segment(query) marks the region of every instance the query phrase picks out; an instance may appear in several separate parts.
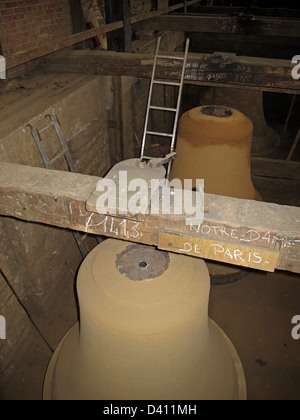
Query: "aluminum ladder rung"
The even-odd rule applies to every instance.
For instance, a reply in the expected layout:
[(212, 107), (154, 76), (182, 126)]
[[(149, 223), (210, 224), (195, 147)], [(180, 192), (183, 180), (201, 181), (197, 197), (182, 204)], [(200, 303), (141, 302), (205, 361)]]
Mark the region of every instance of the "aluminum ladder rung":
[(154, 80), (153, 83), (159, 85), (163, 85), (176, 86), (180, 87), (181, 85), (181, 83), (179, 82), (164, 81), (162, 80)]
[(61, 158), (63, 156), (65, 156), (65, 154), (67, 151), (65, 148), (64, 150), (52, 159), (51, 158), (50, 163), (51, 165)]
[(147, 131), (146, 134), (149, 135), (159, 136), (166, 137), (171, 137), (172, 139), (173, 135), (173, 134), (164, 133), (160, 132)]
[(178, 110), (175, 108), (162, 107), (158, 106), (150, 106), (150, 109), (153, 110), (166, 111), (175, 112)]
[(55, 125), (55, 121), (53, 121), (46, 126), (39, 130), (40, 135), (41, 134), (46, 131), (50, 128)]

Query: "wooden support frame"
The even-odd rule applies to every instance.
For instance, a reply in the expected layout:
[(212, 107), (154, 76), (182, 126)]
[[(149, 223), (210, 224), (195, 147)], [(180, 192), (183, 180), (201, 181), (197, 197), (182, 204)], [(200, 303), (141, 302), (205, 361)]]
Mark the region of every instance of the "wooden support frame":
[(300, 208), (210, 195), (205, 196), (205, 204), (209, 209), (201, 226), (187, 226), (184, 218), (159, 215), (146, 215), (142, 217), (126, 217), (102, 215), (87, 210), (87, 203), (100, 178), (66, 172), (54, 171), (0, 162), (0, 215), (94, 234), (157, 246), (158, 248), (201, 258), (205, 258), (265, 271), (284, 270), (300, 274)]
[[(92, 29), (74, 34), (60, 40), (46, 44), (36, 49), (6, 57), (6, 69), (8, 70), (26, 63), (33, 60), (40, 58), (57, 51), (70, 47), (79, 43), (98, 36), (104, 33), (108, 33), (125, 27), (123, 21), (119, 21), (102, 26), (98, 28)], [(184, 2), (179, 4), (165, 9), (163, 8), (156, 11), (145, 14), (146, 15), (135, 16), (130, 19), (130, 23), (131, 25), (147, 19), (177, 10), (184, 7)], [(191, 0), (186, 4), (189, 6), (200, 2), (199, 0)]]
[(204, 14), (223, 15), (227, 15), (231, 16), (241, 14), (252, 16), (261, 16), (276, 18), (300, 18), (300, 13), (299, 9), (275, 8), (250, 7), (246, 7), (240, 6), (241, 7), (223, 6), (214, 6), (212, 7), (199, 4), (198, 6), (197, 4), (190, 7), (190, 12), (194, 14)]
[[(242, 88), (276, 92), (300, 94), (300, 81), (292, 79), (292, 71), (294, 66), (289, 60), (284, 60), (249, 57), (240, 57), (233, 54), (220, 53), (212, 54), (195, 54), (189, 53), (185, 77), (185, 83), (191, 83), (209, 86), (233, 86)], [(45, 68), (50, 71), (75, 72), (97, 75), (103, 75), (130, 76), (144, 78), (151, 78), (154, 56), (149, 54), (132, 54), (96, 51), (70, 51), (65, 53), (63, 57), (48, 57)], [(164, 60), (158, 60), (157, 73), (158, 77), (176, 79), (180, 78), (180, 65), (176, 59), (166, 66)]]
[(124, 26), (124, 48), (125, 52), (131, 52), (132, 48), (131, 45), (131, 41), (132, 31), (130, 17), (130, 0), (123, 0), (123, 4)]
[(157, 17), (137, 23), (133, 27), (134, 29), (141, 30), (174, 31), (180, 30), (186, 32), (218, 33), (243, 35), (248, 34), (259, 35), (263, 35), (275, 37), (300, 37), (300, 29), (298, 19), (286, 18), (252, 17), (247, 16), (205, 15), (197, 15), (193, 14), (187, 15), (172, 14), (172, 15), (157, 16)]

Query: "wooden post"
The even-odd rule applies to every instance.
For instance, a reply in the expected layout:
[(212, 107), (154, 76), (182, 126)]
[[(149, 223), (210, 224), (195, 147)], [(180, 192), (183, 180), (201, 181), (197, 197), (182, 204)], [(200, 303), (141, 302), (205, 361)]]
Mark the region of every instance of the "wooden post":
[[(75, 34), (86, 30), (87, 26), (85, 22), (81, 3), (81, 0), (72, 0), (74, 1), (70, 2), (70, 6), (72, 25), (73, 33)], [(91, 40), (86, 40), (81, 43), (76, 45), (74, 49), (90, 49), (93, 45)]]
[(124, 32), (124, 51), (128, 53), (132, 53), (131, 42), (131, 37), (132, 35), (131, 30), (130, 11), (130, 0), (123, 0), (123, 12)]
[(158, 10), (165, 9), (167, 9), (168, 8), (169, 0), (158, 0)]
[(117, 21), (122, 21), (122, 29), (119, 29), (111, 33), (107, 33), (108, 46), (108, 50), (116, 51), (120, 52), (124, 52), (124, 32), (123, 9), (123, 0), (120, 8), (120, 0), (110, 0), (109, 2), (105, 2), (106, 8), (106, 19), (108, 24), (111, 24)]
[(289, 161), (291, 160), (294, 153), (298, 145), (300, 138), (300, 127), (299, 129), (293, 144), (287, 159)]
[(184, 3), (184, 13), (187, 13), (187, 0), (185, 0)]

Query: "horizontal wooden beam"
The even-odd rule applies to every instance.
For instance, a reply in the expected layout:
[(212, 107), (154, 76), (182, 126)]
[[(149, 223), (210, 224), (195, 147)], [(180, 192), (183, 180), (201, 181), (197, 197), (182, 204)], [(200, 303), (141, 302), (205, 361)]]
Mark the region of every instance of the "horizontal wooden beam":
[[(300, 85), (298, 80), (294, 80), (292, 76), (292, 70), (294, 66), (291, 61), (250, 57), (239, 57), (234, 54), (217, 53), (213, 54), (188, 54), (185, 82), (202, 84), (209, 86), (223, 85), (278, 92), (293, 93), (300, 94)], [(46, 71), (77, 72), (98, 75), (107, 75), (130, 76), (144, 78), (151, 78), (153, 63), (153, 54), (134, 54), (98, 51), (68, 51), (62, 56), (49, 58), (46, 63)], [(180, 78), (181, 72), (181, 64), (176, 60), (168, 60), (167, 66), (165, 60), (158, 60), (157, 77), (176, 79)]]
[(280, 18), (300, 18), (300, 9), (277, 8), (247, 7), (236, 7), (224, 6), (226, 7), (218, 6), (212, 6), (214, 7), (198, 5), (194, 5), (189, 8), (190, 13), (217, 15), (234, 15), (241, 14), (251, 16), (267, 17)]
[[(133, 16), (131, 18), (131, 24), (134, 24), (154, 17), (159, 16), (163, 14), (167, 14), (175, 11), (181, 9), (183, 9), (185, 4), (184, 2), (182, 2), (175, 5), (163, 8), (159, 8), (158, 10), (149, 12), (146, 14), (139, 15)], [(187, 3), (187, 7), (190, 7), (199, 3), (200, 0), (188, 0), (186, 3)]]
[[(27, 51), (6, 57), (6, 69), (8, 70), (31, 61), (45, 56), (52, 53), (72, 46), (84, 41), (98, 36), (102, 34), (111, 32), (120, 29), (124, 27), (123, 21), (119, 21), (113, 23), (107, 24), (103, 26), (74, 34), (54, 42), (44, 44), (40, 47), (33, 50)], [(147, 19), (155, 17), (162, 14), (174, 11), (183, 7), (185, 3), (180, 3), (180, 4), (148, 13), (143, 15), (135, 16), (131, 17), (131, 25)], [(192, 5), (199, 2), (194, 0), (192, 1), (187, 1), (188, 5)]]
[(225, 51), (235, 53), (239, 56), (251, 56), (278, 59), (285, 59), (291, 61), (291, 58), (297, 55), (299, 40), (298, 38), (274, 37), (250, 34), (236, 36), (235, 34), (200, 33), (191, 32), (193, 33), (186, 32), (186, 37), (191, 38), (191, 51), (205, 53), (210, 53), (216, 51)]
[(274, 178), (282, 180), (287, 180), (300, 181), (300, 163), (298, 162), (273, 159), (261, 158), (256, 157), (252, 159), (251, 166), (252, 174), (256, 176), (267, 178)]
[(148, 215), (126, 218), (98, 214), (87, 210), (87, 202), (97, 186), (99, 178), (74, 173), (55, 171), (0, 162), (0, 215), (74, 230), (151, 245), (174, 252), (267, 271), (277, 269), (300, 273), (300, 208), (210, 195), (205, 195), (205, 204), (209, 209), (202, 224), (198, 226), (187, 226), (184, 218), (178, 216)]
[(139, 30), (177, 31), (211, 33), (223, 33), (241, 35), (245, 34), (262, 35), (277, 37), (300, 37), (300, 31), (299, 22), (297, 19), (261, 17), (235, 16), (220, 16), (216, 15), (212, 16), (206, 15), (174, 15), (168, 15), (160, 16), (135, 24), (132, 28)]

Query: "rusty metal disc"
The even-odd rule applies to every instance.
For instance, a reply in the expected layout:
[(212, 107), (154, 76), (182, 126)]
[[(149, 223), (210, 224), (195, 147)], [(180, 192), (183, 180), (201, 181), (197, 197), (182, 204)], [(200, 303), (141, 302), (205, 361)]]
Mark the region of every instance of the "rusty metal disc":
[(160, 276), (168, 269), (170, 260), (168, 252), (160, 251), (154, 247), (139, 245), (140, 244), (127, 247), (122, 253), (117, 256), (116, 265), (120, 273), (134, 281), (141, 281), (158, 277)]

